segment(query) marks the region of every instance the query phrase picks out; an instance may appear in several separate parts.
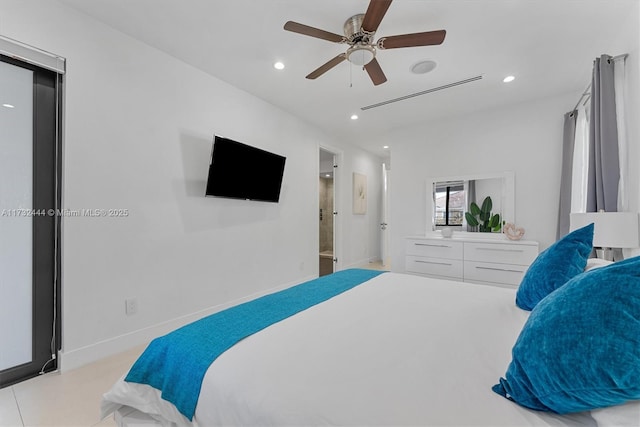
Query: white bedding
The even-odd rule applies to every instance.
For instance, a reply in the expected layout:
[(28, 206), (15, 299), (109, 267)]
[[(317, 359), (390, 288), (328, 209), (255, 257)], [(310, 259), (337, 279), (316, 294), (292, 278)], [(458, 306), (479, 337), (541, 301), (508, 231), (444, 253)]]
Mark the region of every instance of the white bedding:
[[(433, 279), (394, 273), (386, 273), (323, 303), (313, 307), (245, 339), (219, 357), (211, 366), (205, 376), (193, 423), (198, 426), (239, 425), (404, 425), (437, 426), (535, 426), (598, 425), (588, 412), (564, 417), (524, 409), (492, 392), (491, 388), (505, 372), (511, 357), (511, 349), (529, 313), (514, 306), (515, 289), (510, 289)], [(148, 390), (143, 398), (137, 391), (151, 387), (121, 382), (105, 395), (102, 413), (107, 413), (124, 404), (147, 412), (160, 414), (179, 425), (189, 425), (168, 402), (160, 400), (155, 392)]]

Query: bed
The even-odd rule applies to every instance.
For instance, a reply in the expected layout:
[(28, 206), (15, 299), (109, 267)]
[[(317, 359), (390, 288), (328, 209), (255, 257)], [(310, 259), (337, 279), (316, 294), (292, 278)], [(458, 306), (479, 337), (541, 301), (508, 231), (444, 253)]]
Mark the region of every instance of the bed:
[(353, 287), (247, 336), (220, 354), (206, 370), (192, 418), (183, 415), (174, 405), (160, 397), (160, 391), (148, 385), (120, 380), (103, 396), (102, 417), (115, 413), (120, 426), (128, 425), (126, 420), (151, 420), (159, 426), (201, 426), (257, 425), (262, 426), (306, 425), (519, 426), (586, 426), (623, 425), (637, 419), (638, 405), (633, 403), (612, 408), (562, 415), (526, 409), (494, 393), (491, 388), (504, 373), (511, 359), (511, 350), (530, 313), (514, 305), (516, 289), (467, 283), (388, 272), (376, 274)]

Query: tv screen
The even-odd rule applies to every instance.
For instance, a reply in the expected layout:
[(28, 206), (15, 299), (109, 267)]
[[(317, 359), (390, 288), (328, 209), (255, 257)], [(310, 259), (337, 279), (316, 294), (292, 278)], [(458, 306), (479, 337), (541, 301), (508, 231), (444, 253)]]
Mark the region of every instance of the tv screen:
[(211, 196), (271, 202), (278, 202), (279, 200), (286, 158), (282, 156), (216, 135), (214, 141), (205, 195)]

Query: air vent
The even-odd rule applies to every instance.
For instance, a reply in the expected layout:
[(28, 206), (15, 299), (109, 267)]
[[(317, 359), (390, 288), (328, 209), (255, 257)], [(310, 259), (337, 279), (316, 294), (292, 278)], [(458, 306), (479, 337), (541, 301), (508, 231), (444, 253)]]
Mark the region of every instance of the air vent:
[(364, 111), (370, 109), (375, 108), (419, 96), (445, 89), (451, 88), (457, 86), (473, 82), (474, 81), (480, 80), (484, 77), (481, 75), (444, 85), (438, 87), (432, 88), (419, 92), (396, 98), (385, 101), (360, 108)]

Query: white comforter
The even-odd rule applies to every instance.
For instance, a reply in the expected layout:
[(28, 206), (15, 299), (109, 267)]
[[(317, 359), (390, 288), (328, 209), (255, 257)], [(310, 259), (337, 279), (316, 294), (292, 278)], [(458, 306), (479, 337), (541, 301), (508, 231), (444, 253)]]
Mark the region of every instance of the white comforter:
[[(529, 314), (515, 306), (513, 289), (461, 283), (386, 272), (368, 282), (266, 329), (242, 341), (218, 358), (210, 367), (204, 379), (194, 421), (198, 426), (239, 425), (319, 425), (522, 426), (596, 425), (594, 418), (587, 413), (564, 417), (524, 409), (492, 392), (491, 388), (504, 373), (510, 360), (511, 348)], [(178, 425), (188, 422), (146, 386), (118, 382), (106, 396), (102, 407), (107, 412), (122, 404), (167, 417)]]

